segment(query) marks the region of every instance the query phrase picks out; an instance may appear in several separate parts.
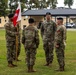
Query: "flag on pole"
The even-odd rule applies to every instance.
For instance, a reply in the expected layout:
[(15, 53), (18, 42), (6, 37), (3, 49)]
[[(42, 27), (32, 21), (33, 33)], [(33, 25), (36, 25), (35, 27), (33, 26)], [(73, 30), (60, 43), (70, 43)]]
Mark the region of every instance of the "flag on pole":
[(13, 23), (15, 27), (20, 20), (21, 22), (21, 5), (19, 1), (18, 6), (16, 10), (13, 18)]

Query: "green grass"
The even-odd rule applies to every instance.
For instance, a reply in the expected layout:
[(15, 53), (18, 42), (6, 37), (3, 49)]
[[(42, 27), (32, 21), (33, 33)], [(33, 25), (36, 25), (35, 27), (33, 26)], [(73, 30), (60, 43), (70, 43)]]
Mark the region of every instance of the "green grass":
[(38, 74), (43, 75), (76, 75), (76, 31), (67, 31), (67, 43), (65, 51), (65, 63), (66, 63), (65, 67), (65, 71), (63, 72), (58, 72), (54, 71), (57, 67), (58, 69), (58, 63), (56, 57), (55, 50), (54, 53), (54, 60), (52, 64), (52, 67), (47, 67), (43, 66), (45, 63), (45, 57), (43, 48), (42, 43), (41, 36), (40, 39), (40, 43), (39, 47), (37, 51), (36, 59), (36, 63), (34, 67), (37, 71), (36, 73), (29, 73), (31, 74), (27, 73), (27, 69), (25, 61), (25, 52), (23, 46), (23, 44), (21, 48), (21, 53), (19, 57), (20, 60), (21, 58), (21, 62), (17, 62), (18, 67), (14, 68), (11, 68), (7, 67), (7, 63), (6, 54), (7, 53), (6, 46), (5, 35), (5, 31), (4, 30), (0, 30), (0, 75), (40, 75)]

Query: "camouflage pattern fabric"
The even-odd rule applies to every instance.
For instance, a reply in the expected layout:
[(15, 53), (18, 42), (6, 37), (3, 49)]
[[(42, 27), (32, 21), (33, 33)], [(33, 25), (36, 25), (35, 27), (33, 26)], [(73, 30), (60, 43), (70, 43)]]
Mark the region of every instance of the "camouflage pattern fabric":
[(41, 26), (41, 34), (43, 41), (43, 47), (45, 51), (45, 54), (47, 63), (52, 63), (53, 59), (53, 55), (54, 43), (55, 34), (56, 28), (56, 24), (51, 20), (50, 22), (44, 21)]
[(15, 45), (16, 37), (15, 32), (16, 34), (16, 29), (11, 21), (10, 21), (4, 25), (5, 27), (6, 35), (5, 33), (6, 40), (7, 52), (7, 60), (9, 61), (13, 61), (13, 60), (15, 57)]
[(65, 47), (66, 35), (66, 29), (64, 25), (59, 25), (61, 26), (57, 26), (57, 28), (55, 38), (55, 45), (59, 45), (59, 47), (55, 47), (56, 49), (56, 53), (58, 62), (60, 67), (63, 67), (65, 65), (64, 58), (64, 53)]
[(38, 47), (39, 43), (39, 39), (38, 30), (33, 26), (29, 26), (27, 27), (23, 30), (22, 39), (22, 43), (24, 44), (26, 55), (26, 62), (28, 66), (33, 65), (34, 65), (35, 61), (36, 50)]
[(7, 60), (9, 61), (13, 61), (15, 59), (16, 55), (15, 48), (16, 48), (15, 43), (14, 41), (8, 41), (7, 44)]
[(26, 49), (26, 64), (29, 66), (35, 65), (36, 53), (37, 52), (35, 48), (31, 49), (33, 48), (29, 49)]

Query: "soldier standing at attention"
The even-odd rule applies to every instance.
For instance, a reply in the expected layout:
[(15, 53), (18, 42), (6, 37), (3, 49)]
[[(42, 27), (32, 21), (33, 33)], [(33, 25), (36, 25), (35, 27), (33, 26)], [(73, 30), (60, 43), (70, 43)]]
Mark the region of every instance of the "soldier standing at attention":
[(35, 72), (35, 69), (34, 71), (33, 67), (35, 63), (36, 55), (36, 49), (38, 48), (39, 42), (39, 38), (38, 31), (34, 26), (34, 20), (35, 19), (31, 18), (27, 21), (29, 22), (29, 26), (28, 26), (23, 30), (22, 41), (23, 44), (25, 48), (26, 56), (26, 61), (28, 69), (28, 72)]
[(46, 20), (42, 23), (41, 28), (41, 34), (43, 41), (43, 47), (45, 52), (46, 62), (45, 66), (47, 66), (51, 65), (53, 60), (53, 56), (54, 44), (54, 40), (55, 36), (56, 26), (55, 22), (53, 22), (51, 18), (51, 14), (52, 13), (48, 12), (46, 14)]
[(57, 28), (55, 38), (55, 45), (57, 58), (59, 65), (59, 69), (56, 71), (64, 71), (65, 62), (64, 61), (64, 51), (65, 47), (66, 35), (66, 29), (64, 25), (63, 24), (63, 18), (57, 18)]
[(5, 25), (6, 36), (5, 34), (6, 37), (6, 41), (7, 51), (7, 55), (8, 67), (14, 67), (18, 66), (13, 64), (13, 60), (15, 59), (16, 55), (15, 46), (16, 48), (15, 44), (16, 46), (15, 40), (16, 42), (16, 35), (18, 35), (18, 32), (16, 32), (16, 26), (15, 28), (12, 22), (14, 14), (10, 14), (8, 16), (9, 20)]

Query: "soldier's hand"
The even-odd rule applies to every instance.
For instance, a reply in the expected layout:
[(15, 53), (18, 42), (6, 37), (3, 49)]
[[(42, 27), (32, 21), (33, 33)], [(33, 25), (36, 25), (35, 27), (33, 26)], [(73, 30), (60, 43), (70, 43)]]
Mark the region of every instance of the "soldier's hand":
[(60, 47), (58, 46), (60, 45), (55, 45), (56, 48)]
[(19, 32), (15, 32), (15, 35), (19, 35)]

